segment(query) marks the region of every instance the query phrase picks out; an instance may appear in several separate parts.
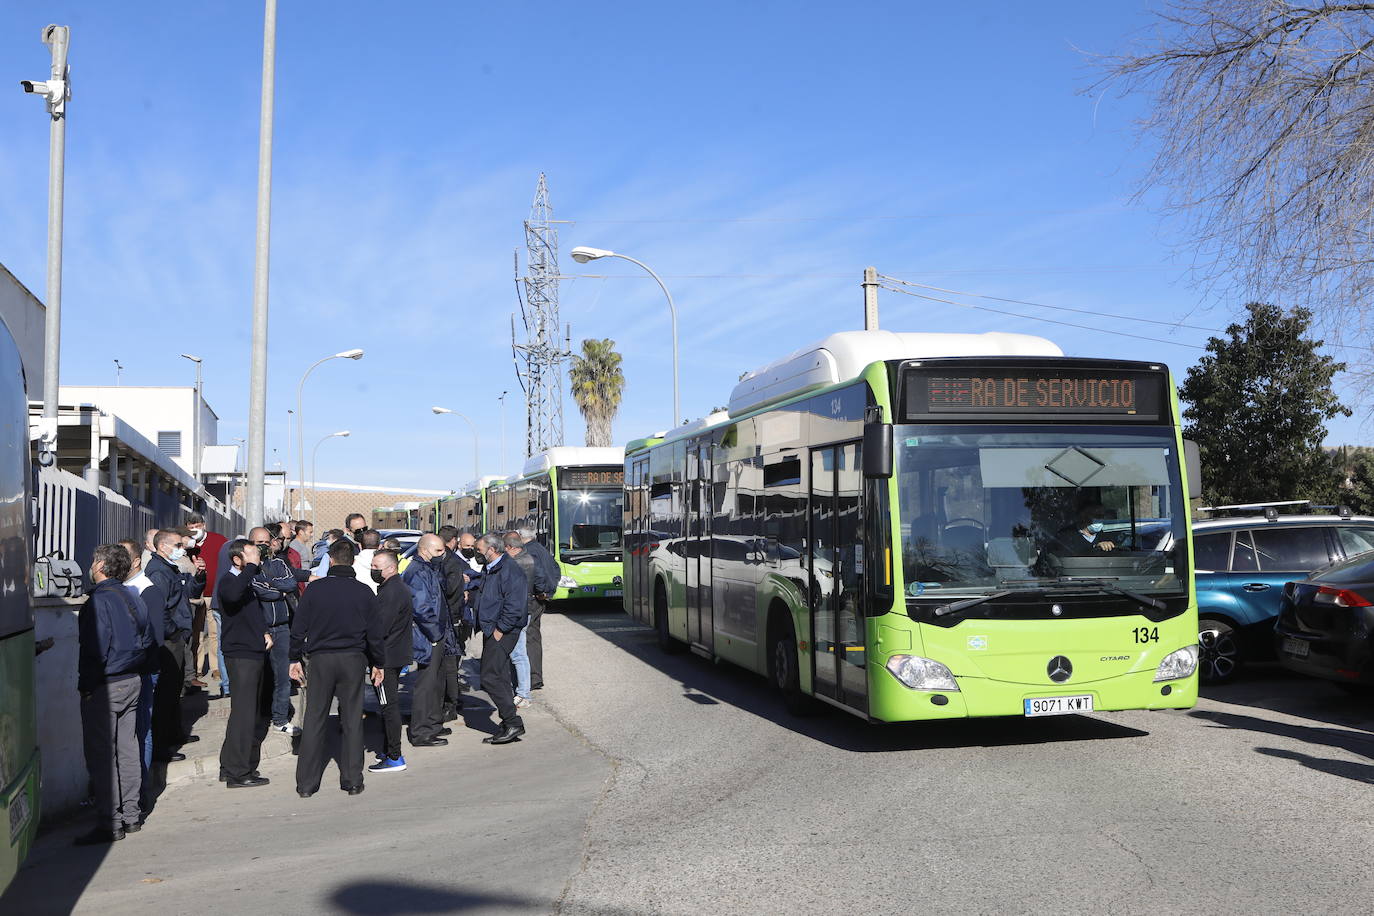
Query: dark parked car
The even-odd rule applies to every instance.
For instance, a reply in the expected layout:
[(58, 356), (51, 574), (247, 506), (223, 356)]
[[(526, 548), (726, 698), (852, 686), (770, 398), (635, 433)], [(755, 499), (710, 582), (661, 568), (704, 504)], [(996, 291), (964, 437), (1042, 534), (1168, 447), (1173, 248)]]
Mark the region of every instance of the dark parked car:
[(1314, 514), (1230, 517), (1195, 522), (1192, 526), (1201, 651), (1198, 672), (1205, 683), (1220, 683), (1232, 679), (1247, 658), (1272, 658), (1272, 632), (1285, 584), (1374, 548), (1374, 518)]
[(1334, 681), (1343, 685), (1374, 685), (1374, 553), (1367, 553), (1329, 567), (1302, 581), (1290, 582), (1285, 586), (1280, 610), (1274, 627), (1274, 646), (1280, 663), (1290, 670)]

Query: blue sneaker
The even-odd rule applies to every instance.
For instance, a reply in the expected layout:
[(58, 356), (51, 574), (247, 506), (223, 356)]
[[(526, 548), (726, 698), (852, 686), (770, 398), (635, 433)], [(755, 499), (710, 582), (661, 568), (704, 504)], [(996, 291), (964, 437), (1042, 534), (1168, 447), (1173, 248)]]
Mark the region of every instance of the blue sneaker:
[(404, 757), (392, 758), (382, 758), (376, 763), (368, 767), (368, 771), (373, 773), (392, 772), (404, 771), (407, 767)]

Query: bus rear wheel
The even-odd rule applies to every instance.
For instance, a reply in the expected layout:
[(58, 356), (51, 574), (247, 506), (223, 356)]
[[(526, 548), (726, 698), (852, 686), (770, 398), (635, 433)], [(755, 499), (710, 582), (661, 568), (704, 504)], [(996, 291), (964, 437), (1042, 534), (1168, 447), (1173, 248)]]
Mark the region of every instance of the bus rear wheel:
[(781, 694), (786, 710), (794, 716), (810, 716), (817, 712), (815, 701), (801, 691), (799, 680), (798, 655), (796, 640), (790, 620), (783, 620), (774, 624), (770, 650), (769, 672), (773, 685)]
[(658, 646), (665, 654), (678, 654), (685, 648), (684, 644), (673, 637), (669, 631), (668, 620), (668, 605), (665, 586), (660, 580), (655, 586), (654, 609), (654, 622)]

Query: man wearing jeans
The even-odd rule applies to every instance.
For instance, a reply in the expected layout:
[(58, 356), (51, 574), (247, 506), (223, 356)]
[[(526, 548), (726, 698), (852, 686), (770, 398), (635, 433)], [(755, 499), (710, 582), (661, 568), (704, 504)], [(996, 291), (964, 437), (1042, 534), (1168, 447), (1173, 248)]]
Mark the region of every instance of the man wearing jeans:
[(298, 582), (308, 579), (309, 573), (293, 568), (271, 550), (271, 535), (266, 527), (256, 527), (249, 532), (249, 539), (261, 556), (260, 567), (252, 579), (252, 587), (262, 607), (267, 631), (273, 641), (268, 655), (271, 674), (272, 691), (271, 702), (271, 726), (274, 731), (290, 736), (299, 735), (299, 729), (291, 723), (289, 667), (291, 604), (295, 599)]

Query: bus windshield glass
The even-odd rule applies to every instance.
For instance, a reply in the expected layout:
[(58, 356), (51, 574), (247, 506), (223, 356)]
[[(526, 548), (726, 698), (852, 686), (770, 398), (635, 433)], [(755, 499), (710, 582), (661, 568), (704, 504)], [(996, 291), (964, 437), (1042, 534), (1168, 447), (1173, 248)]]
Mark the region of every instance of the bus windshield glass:
[(621, 546), (623, 491), (617, 487), (559, 490), (557, 522), (559, 551), (562, 558), (583, 561), (598, 560), (603, 554), (609, 562), (619, 558)]
[(1143, 594), (1176, 594), (1186, 589), (1186, 561), (1175, 563), (1176, 556), (1186, 557), (1186, 517), (1179, 480), (1179, 461), (1172, 429), (1093, 426), (973, 427), (906, 425), (895, 430), (903, 567), (908, 597), (951, 598), (985, 595), (995, 591), (1072, 586), (1074, 580), (1094, 580)]

